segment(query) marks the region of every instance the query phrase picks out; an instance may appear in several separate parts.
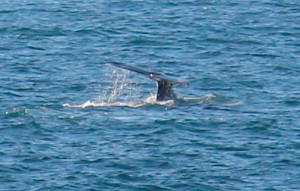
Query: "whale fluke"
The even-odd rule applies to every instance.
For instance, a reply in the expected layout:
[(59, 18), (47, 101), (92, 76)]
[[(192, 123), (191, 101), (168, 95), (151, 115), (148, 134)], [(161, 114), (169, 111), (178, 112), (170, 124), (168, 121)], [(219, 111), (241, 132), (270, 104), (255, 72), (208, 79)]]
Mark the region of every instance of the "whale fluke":
[(177, 85), (186, 85), (189, 83), (182, 81), (173, 79), (161, 74), (160, 73), (147, 71), (133, 66), (118, 62), (109, 62), (106, 64), (110, 64), (112, 65), (121, 68), (138, 73), (146, 76), (150, 78), (151, 79), (156, 81), (158, 87), (156, 99), (158, 101), (172, 100), (177, 99), (177, 97), (175, 93), (173, 92), (172, 87), (176, 86)]

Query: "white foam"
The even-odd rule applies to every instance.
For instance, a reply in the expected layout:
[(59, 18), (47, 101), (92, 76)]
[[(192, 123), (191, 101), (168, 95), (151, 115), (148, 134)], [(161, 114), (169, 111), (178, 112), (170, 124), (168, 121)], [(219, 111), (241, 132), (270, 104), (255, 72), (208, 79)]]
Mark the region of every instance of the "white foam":
[(170, 100), (157, 102), (156, 99), (156, 95), (151, 95), (151, 96), (146, 98), (142, 100), (134, 101), (121, 101), (103, 102), (91, 101), (89, 100), (81, 104), (77, 105), (72, 105), (68, 103), (63, 104), (64, 107), (80, 108), (95, 107), (133, 107), (133, 108), (145, 106), (150, 105), (156, 105), (154, 104), (162, 105), (171, 106), (174, 104), (174, 100)]

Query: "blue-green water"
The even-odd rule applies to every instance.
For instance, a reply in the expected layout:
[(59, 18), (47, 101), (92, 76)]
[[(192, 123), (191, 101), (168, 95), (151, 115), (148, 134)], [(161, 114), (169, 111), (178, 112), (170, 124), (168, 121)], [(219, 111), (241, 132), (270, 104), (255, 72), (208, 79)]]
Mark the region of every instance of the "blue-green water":
[[(103, 1), (88, 0), (84, 1), (75, 0), (65, 1), (48, 0), (43, 1), (3, 0), (0, 7), (0, 191), (89, 190), (202, 190), (264, 190), (269, 191), (296, 190), (300, 189), (300, 33), (300, 3), (296, 0), (228, 1), (198, 0), (174, 1), (161, 0), (153, 1), (125, 0)], [(175, 89), (181, 97), (201, 97), (201, 101), (192, 101), (176, 104), (172, 103), (160, 104), (149, 100), (155, 93), (155, 86), (153, 82), (135, 74), (130, 74), (103, 63), (110, 61), (120, 61), (153, 71), (160, 72), (189, 82), (189, 86)]]

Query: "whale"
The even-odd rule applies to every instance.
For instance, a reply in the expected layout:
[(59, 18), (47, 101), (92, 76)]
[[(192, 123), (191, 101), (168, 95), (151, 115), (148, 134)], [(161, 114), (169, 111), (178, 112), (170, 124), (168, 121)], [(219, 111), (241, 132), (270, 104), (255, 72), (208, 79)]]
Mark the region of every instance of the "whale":
[(120, 68), (134, 72), (145, 76), (151, 79), (156, 82), (157, 86), (157, 87), (156, 101), (160, 101), (175, 100), (180, 98), (174, 93), (174, 92), (172, 88), (176, 86), (187, 86), (188, 84), (187, 82), (180, 80), (174, 79), (163, 74), (156, 72), (149, 71), (139, 68), (135, 66), (119, 62), (108, 62), (105, 64), (109, 64), (114, 66)]

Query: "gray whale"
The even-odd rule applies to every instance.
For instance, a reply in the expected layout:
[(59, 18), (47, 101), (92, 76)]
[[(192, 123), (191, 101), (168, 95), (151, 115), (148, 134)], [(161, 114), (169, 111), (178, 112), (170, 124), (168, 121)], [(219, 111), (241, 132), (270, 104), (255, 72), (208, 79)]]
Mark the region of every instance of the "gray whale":
[(148, 77), (156, 82), (158, 88), (157, 91), (156, 100), (159, 101), (174, 100), (179, 98), (177, 96), (172, 89), (174, 86), (181, 85), (188, 85), (188, 83), (180, 80), (176, 80), (156, 72), (152, 72), (141, 69), (133, 66), (118, 62), (108, 62), (105, 64), (110, 64), (117, 67), (131, 71), (141, 74)]

